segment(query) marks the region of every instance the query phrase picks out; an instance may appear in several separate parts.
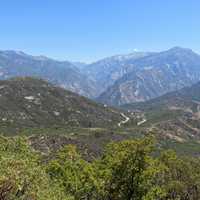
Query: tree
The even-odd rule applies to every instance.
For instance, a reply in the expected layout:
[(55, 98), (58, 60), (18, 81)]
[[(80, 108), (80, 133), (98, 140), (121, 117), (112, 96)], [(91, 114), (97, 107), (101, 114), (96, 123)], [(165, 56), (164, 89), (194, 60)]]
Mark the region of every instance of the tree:
[(171, 150), (170, 150), (163, 152), (160, 157), (160, 161), (165, 165), (164, 175), (163, 173), (160, 177), (160, 182), (166, 192), (166, 196), (162, 199), (165, 200), (199, 200), (200, 198), (200, 160), (196, 158), (197, 159), (191, 158), (178, 158), (175, 152)]
[(199, 158), (178, 157), (175, 152), (170, 150), (160, 153), (155, 151), (154, 139), (150, 138), (134, 140), (128, 140), (115, 143), (110, 143), (106, 148), (101, 157), (89, 162), (83, 159), (81, 155), (77, 151), (76, 147), (72, 145), (68, 145), (56, 153), (51, 155), (48, 163), (43, 161), (41, 154), (31, 149), (26, 138), (22, 137), (18, 137), (10, 138), (0, 137), (0, 200), (94, 200), (200, 200), (200, 162)]
[(56, 159), (51, 161), (48, 165), (47, 170), (47, 172), (53, 180), (58, 180), (59, 184), (65, 189), (65, 193), (69, 195), (70, 194), (76, 200), (85, 199), (95, 199), (93, 195), (95, 195), (95, 189), (97, 185), (97, 182), (95, 178), (95, 172), (92, 166), (92, 164), (86, 161), (78, 154), (75, 146), (69, 145), (65, 147), (56, 155)]
[(152, 158), (150, 155), (153, 149), (153, 142), (151, 138), (147, 138), (142, 140), (130, 140), (124, 141), (117, 143), (112, 143), (108, 145), (102, 159), (98, 162), (99, 168), (99, 176), (103, 180), (100, 182), (104, 183), (104, 190), (102, 199), (119, 200), (155, 200), (164, 195), (162, 189), (156, 183), (156, 178), (162, 169), (162, 168), (158, 161)]
[(32, 151), (27, 142), (25, 138), (8, 138), (0, 137), (0, 196), (0, 200), (43, 200), (47, 199), (52, 200), (62, 200), (67, 199), (62, 190), (59, 189), (58, 185), (51, 181), (50, 177), (46, 174), (44, 166), (41, 163), (40, 156)]

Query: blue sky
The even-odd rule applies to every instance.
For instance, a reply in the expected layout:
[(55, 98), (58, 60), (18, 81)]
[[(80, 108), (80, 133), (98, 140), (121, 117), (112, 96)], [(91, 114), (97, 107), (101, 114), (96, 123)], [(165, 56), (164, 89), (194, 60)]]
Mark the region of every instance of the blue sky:
[(128, 53), (132, 52), (136, 49), (143, 51), (158, 51), (167, 49), (176, 46), (189, 47), (200, 53), (200, 0), (8, 0), (4, 1), (2, 0), (0, 6), (0, 49), (4, 50), (6, 49), (21, 50), (34, 55), (46, 55), (57, 59), (89, 62), (115, 54)]

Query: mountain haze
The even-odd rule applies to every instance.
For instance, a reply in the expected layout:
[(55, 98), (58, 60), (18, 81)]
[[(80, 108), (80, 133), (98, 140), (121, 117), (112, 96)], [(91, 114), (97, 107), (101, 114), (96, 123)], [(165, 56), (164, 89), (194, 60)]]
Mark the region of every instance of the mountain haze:
[(83, 68), (81, 68), (83, 73), (96, 82), (97, 88), (97, 95), (99, 95), (106, 90), (109, 86), (113, 85), (115, 81), (122, 77), (125, 73), (126, 74), (131, 71), (129, 62), (130, 63), (131, 63), (137, 59), (153, 54), (154, 53), (142, 52), (133, 52), (135, 53), (124, 55), (119, 55), (108, 57), (88, 65)]
[(145, 101), (158, 97), (172, 91), (175, 91), (187, 86), (190, 86), (200, 81), (200, 56), (196, 53), (189, 49), (178, 47), (173, 48), (162, 52), (134, 52), (131, 54), (114, 56), (103, 59), (91, 64), (87, 64), (79, 62), (58, 61), (42, 56), (33, 56), (17, 51), (0, 51), (0, 79), (5, 80), (14, 77), (24, 77), (29, 76), (44, 79), (56, 85), (84, 96), (94, 99), (104, 104), (118, 106), (129, 103)]
[(98, 97), (98, 101), (108, 104), (113, 105), (120, 105), (135, 102), (146, 101), (153, 98), (157, 97), (169, 92), (177, 90), (186, 86), (189, 86), (199, 81), (200, 79), (200, 56), (189, 49), (179, 48), (181, 47), (176, 47), (164, 52), (158, 53), (135, 60), (131, 63), (127, 64), (127, 68), (131, 69), (131, 71), (120, 78), (111, 86), (104, 92)]
[(89, 97), (94, 97), (96, 92), (95, 89), (95, 83), (89, 79), (79, 71), (77, 67), (71, 63), (66, 61), (64, 62), (57, 61), (43, 56), (31, 56), (19, 51), (0, 51), (0, 79), (3, 80), (8, 79), (14, 77), (21, 77), (30, 76), (44, 79), (52, 83), (82, 95)]

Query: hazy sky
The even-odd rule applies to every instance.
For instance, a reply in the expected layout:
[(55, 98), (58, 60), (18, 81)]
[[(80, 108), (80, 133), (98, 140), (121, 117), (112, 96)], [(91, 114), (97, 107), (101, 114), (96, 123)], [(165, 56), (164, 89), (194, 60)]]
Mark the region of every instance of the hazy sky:
[(125, 53), (129, 53), (137, 49), (141, 51), (158, 51), (167, 49), (176, 46), (189, 47), (200, 53), (200, 0), (0, 0), (0, 49), (4, 50), (6, 49), (21, 50), (34, 55), (45, 55), (63, 60), (83, 61), (90, 62), (111, 55)]

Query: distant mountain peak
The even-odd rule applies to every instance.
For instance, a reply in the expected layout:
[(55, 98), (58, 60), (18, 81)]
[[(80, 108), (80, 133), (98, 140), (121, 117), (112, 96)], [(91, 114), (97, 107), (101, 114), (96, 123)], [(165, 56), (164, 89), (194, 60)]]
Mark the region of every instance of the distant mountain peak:
[(16, 55), (25, 56), (28, 54), (26, 54), (22, 51), (8, 50), (2, 51), (1, 49), (0, 53), (2, 54), (11, 55)]
[(186, 86), (189, 86), (199, 81), (200, 81), (200, 55), (194, 52), (190, 49), (178, 47), (175, 47), (166, 51), (158, 53), (135, 60), (133, 62), (129, 62), (125, 64), (126, 69), (130, 69), (127, 73), (120, 78), (112, 85), (99, 96), (98, 99), (100, 102), (112, 105), (119, 105), (123, 104), (136, 102), (141, 101), (145, 101), (157, 97), (166, 93), (180, 89)]
[(193, 52), (193, 50), (189, 48), (185, 48), (178, 46), (176, 46), (168, 50), (168, 52)]
[(23, 51), (17, 50), (7, 50), (4, 52), (8, 53), (22, 55), (26, 55)]
[(35, 56), (33, 56), (23, 52), (23, 51), (10, 50), (6, 50), (4, 51), (0, 51), (0, 54), (10, 56), (18, 56), (26, 58), (29, 58), (37, 60), (54, 60), (43, 55)]
[[(104, 61), (109, 61), (116, 60), (121, 61), (131, 59), (138, 59), (136, 58), (144, 57), (144, 56), (152, 54), (152, 52), (135, 51), (134, 51), (132, 53), (126, 54), (119, 54), (104, 58), (103, 59), (96, 62), (95, 63), (101, 62)], [(92, 64), (94, 64), (93, 62)]]
[(45, 56), (33, 56), (20, 51), (6, 50), (8, 51), (0, 51), (0, 80), (7, 79), (14, 77), (25, 76), (29, 76), (38, 77), (69, 90), (70, 90), (85, 96), (92, 97), (94, 96), (95, 92), (93, 81), (89, 79), (76, 68), (71, 62), (65, 61), (59, 61), (49, 58)]

